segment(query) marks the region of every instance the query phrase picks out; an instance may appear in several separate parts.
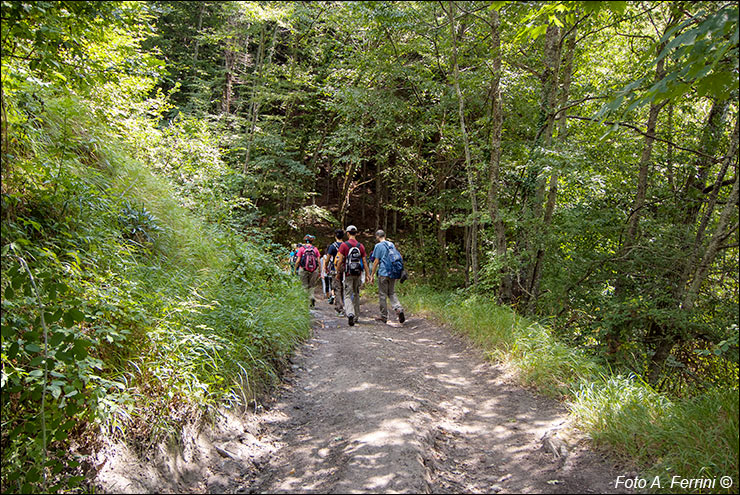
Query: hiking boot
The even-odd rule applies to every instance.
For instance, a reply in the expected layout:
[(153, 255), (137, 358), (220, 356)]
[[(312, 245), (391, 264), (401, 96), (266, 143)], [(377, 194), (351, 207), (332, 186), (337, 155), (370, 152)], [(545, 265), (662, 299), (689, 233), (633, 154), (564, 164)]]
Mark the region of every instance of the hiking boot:
[(354, 315), (350, 315), (348, 318), (348, 322), (349, 326), (354, 326), (355, 322), (355, 318)]
[(334, 296), (330, 296), (328, 300), (328, 304), (331, 305), (335, 304), (334, 303)]
[(399, 321), (400, 323), (404, 323), (405, 319), (405, 316), (403, 311), (400, 311), (399, 316)]

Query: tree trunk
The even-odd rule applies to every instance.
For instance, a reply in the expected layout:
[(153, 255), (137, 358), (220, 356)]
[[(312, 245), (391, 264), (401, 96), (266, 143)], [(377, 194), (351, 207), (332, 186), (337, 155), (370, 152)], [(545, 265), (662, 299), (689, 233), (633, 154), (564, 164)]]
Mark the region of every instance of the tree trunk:
[[(439, 256), (440, 258), (439, 267), (446, 271), (447, 268), (446, 245), (446, 229), (444, 228), (444, 224), (446, 217), (446, 212), (443, 203), (438, 206), (436, 218), (437, 220), (437, 242), (439, 250)], [(438, 199), (442, 197), (444, 190), (444, 178), (438, 175), (436, 182), (436, 190)]]
[(375, 224), (376, 228), (380, 226), (381, 200), (382, 184), (382, 161), (378, 160), (376, 163), (375, 191), (376, 206), (375, 211)]
[(222, 112), (226, 114), (230, 113), (232, 96), (233, 94), (233, 73), (235, 54), (227, 45), (224, 55), (225, 77), (225, 83), (222, 98)]
[(200, 42), (199, 38), (199, 34), (202, 28), (202, 24), (203, 16), (206, 6), (206, 2), (201, 2), (200, 5), (196, 30), (196, 35), (194, 51), (193, 56), (193, 67), (198, 60), (199, 46)]
[[(680, 217), (676, 223), (684, 226), (684, 238), (683, 251), (691, 254), (677, 262), (683, 268), (674, 272), (681, 275), (673, 277), (674, 297), (676, 301), (676, 305), (680, 305), (685, 296), (689, 279), (696, 266), (704, 238), (704, 232), (713, 212), (719, 190), (719, 186), (722, 182), (728, 166), (737, 149), (737, 121), (734, 133), (734, 137), (731, 141), (731, 149), (724, 162), (716, 183), (718, 187), (712, 190), (708, 197), (704, 214), (695, 236), (691, 236), (691, 231), (696, 222), (704, 200), (702, 191), (705, 186), (708, 171), (713, 162), (706, 157), (699, 157), (695, 165), (695, 169), (690, 172), (683, 190), (678, 210)], [(700, 150), (715, 150), (720, 142), (726, 107), (727, 102), (715, 102), (708, 115), (703, 132)]]
[[(506, 232), (502, 217), (499, 210), (499, 196), (501, 188), (500, 177), (501, 135), (503, 118), (500, 86), (501, 70), (500, 21), (498, 10), (490, 10), (492, 67), (493, 73), (490, 92), (491, 100), (491, 151), (489, 169), (488, 212), (495, 231), (496, 238), (495, 245), (496, 256), (501, 260), (506, 254)], [(498, 299), (500, 303), (510, 302), (510, 289), (505, 286), (505, 282), (508, 278), (506, 273), (502, 270), (502, 280), (498, 293)]]
[[(546, 146), (551, 146), (554, 124), (555, 108), (558, 92), (559, 70), (561, 54), (560, 47), (560, 30), (555, 24), (550, 24), (546, 30), (545, 50), (543, 56), (544, 67), (542, 85), (543, 89), (540, 120), (541, 124), (540, 133), (535, 142), (535, 151), (540, 141)], [(539, 294), (539, 288), (544, 257), (544, 241), (552, 216), (556, 196), (558, 175), (557, 170), (552, 170), (550, 178), (548, 200), (542, 224), (535, 227), (534, 232), (534, 243), (537, 247), (534, 262), (528, 275), (528, 292), (525, 298), (527, 302), (527, 310), (530, 314), (535, 312)], [(542, 206), (545, 195), (545, 183), (543, 178), (538, 180), (538, 186), (532, 211), (537, 223), (542, 215)], [(568, 57), (572, 60), (572, 53)]]
[(464, 145), (465, 155), (466, 172), (471, 204), (472, 216), (470, 240), (470, 248), (471, 264), (473, 275), (473, 282), (477, 287), (478, 281), (478, 258), (477, 253), (478, 247), (477, 236), (479, 217), (474, 175), (472, 168), (469, 141), (465, 123), (465, 111), (464, 102), (459, 83), (459, 69), (457, 57), (457, 38), (455, 28), (455, 15), (456, 7), (454, 2), (448, 2), (449, 9), (448, 14), (453, 47), (453, 77), (454, 85), (458, 99), (458, 107), (460, 122), (460, 127)]
[[(652, 158), (652, 152), (659, 113), (665, 103), (658, 104), (652, 103), (650, 107), (645, 138), (641, 155), (639, 168), (637, 189), (633, 206), (632, 211), (629, 218), (627, 232), (623, 244), (622, 252), (626, 252), (632, 247), (636, 240), (639, 221), (645, 202), (647, 187), (649, 170)], [(656, 67), (655, 82), (661, 81), (665, 76), (664, 59), (660, 59), (657, 63)], [(657, 48), (657, 54), (663, 50), (665, 44), (661, 43)]]
[(258, 94), (258, 90), (262, 84), (263, 74), (265, 66), (270, 64), (274, 52), (279, 24), (277, 22), (273, 31), (271, 44), (266, 58), (264, 55), (264, 50), (266, 30), (263, 23), (259, 46), (257, 66), (255, 69), (256, 74), (253, 85), (252, 98), (250, 109), (250, 117), (249, 132), (244, 167), (245, 174), (247, 172), (251, 156), (251, 150), (252, 146), (261, 104)]
[[(721, 243), (738, 228), (737, 222), (729, 230), (727, 227), (730, 221), (730, 216), (738, 205), (738, 195), (740, 174), (736, 173), (733, 188), (722, 212), (717, 226), (700, 264), (696, 272), (682, 304), (683, 309), (690, 311), (693, 307), (701, 285), (706, 277), (710, 266), (719, 250)], [(737, 141), (734, 144), (736, 149)]]

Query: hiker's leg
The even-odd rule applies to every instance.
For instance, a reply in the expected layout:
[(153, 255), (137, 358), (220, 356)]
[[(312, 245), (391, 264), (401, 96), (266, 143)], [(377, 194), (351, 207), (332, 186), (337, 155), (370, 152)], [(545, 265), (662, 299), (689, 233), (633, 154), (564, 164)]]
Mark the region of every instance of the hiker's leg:
[(345, 313), (348, 317), (351, 316), (355, 316), (354, 307), (352, 299), (353, 289), (353, 284), (355, 277), (345, 275), (344, 280), (343, 286), (344, 296), (344, 305)]
[(361, 276), (355, 276), (353, 282), (353, 290), (354, 296), (353, 300), (354, 306), (354, 314), (359, 318), (360, 308), (360, 296), (361, 280)]
[(337, 312), (340, 313), (344, 310), (344, 297), (343, 282), (340, 280), (338, 280), (334, 277), (332, 280), (335, 292), (335, 307)]
[(379, 276), (378, 281), (378, 295), (381, 317), (387, 319), (388, 313), (387, 303), (388, 287), (388, 277), (383, 276)]
[(301, 280), (302, 285), (305, 290), (309, 291), (309, 295), (310, 294), (311, 288), (311, 277), (312, 273), (302, 268), (299, 268), (299, 273)]
[(388, 279), (388, 296), (390, 300), (391, 306), (394, 310), (402, 313), (403, 309), (399, 301), (395, 291), (395, 287), (397, 280), (395, 279)]

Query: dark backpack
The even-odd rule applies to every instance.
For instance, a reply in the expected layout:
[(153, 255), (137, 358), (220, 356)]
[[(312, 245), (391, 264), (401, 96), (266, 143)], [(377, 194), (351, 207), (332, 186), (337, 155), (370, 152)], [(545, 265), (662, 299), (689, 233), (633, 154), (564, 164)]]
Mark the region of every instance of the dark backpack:
[(387, 265), (389, 272), (389, 278), (394, 279), (400, 279), (402, 275), (404, 268), (404, 264), (403, 259), (399, 252), (394, 245), (384, 240), (386, 246), (388, 250), (386, 257), (389, 261)]
[(359, 244), (355, 246), (353, 246), (346, 241), (345, 241), (349, 248), (345, 263), (345, 273), (349, 275), (361, 275), (363, 269), (361, 252), (359, 248)]
[(300, 266), (304, 268), (307, 272), (314, 272), (318, 266), (318, 259), (316, 255), (315, 250), (313, 246), (309, 245), (310, 246), (304, 246), (304, 253), (301, 259)]

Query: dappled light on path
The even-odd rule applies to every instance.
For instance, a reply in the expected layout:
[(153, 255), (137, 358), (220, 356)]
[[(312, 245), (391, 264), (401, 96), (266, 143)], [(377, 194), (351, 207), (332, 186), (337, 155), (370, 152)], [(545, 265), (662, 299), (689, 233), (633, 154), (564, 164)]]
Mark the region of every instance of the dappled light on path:
[(582, 451), (565, 463), (540, 447), (544, 434), (566, 426), (566, 410), (555, 402), (540, 398), (513, 384), (502, 368), (488, 362), (462, 339), (422, 319), (412, 317), (401, 327), (375, 323), (364, 310), (358, 324), (351, 328), (320, 302), (315, 311), (315, 335), (296, 356), (293, 375), (269, 413), (271, 430), (280, 448), (272, 460), (249, 488), (253, 492), (355, 493), (360, 492), (526, 492), (613, 491), (613, 478), (610, 465), (594, 453)]

